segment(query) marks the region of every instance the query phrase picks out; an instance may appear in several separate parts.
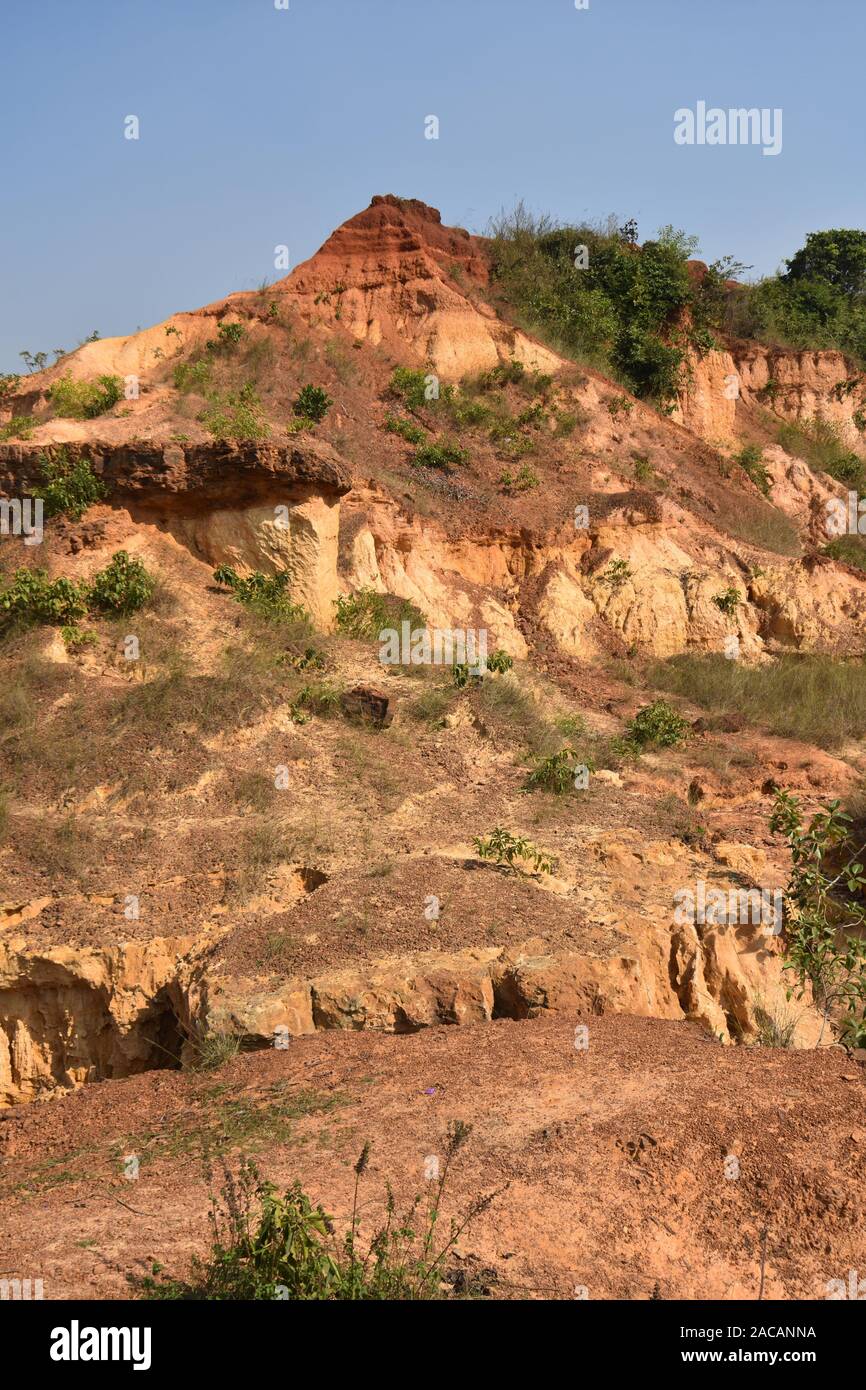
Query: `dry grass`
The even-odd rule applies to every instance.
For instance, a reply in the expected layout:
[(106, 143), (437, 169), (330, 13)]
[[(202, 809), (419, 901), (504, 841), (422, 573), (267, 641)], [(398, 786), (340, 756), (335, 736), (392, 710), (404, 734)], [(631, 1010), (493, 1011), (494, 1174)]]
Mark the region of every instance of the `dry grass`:
[(700, 656), (682, 655), (650, 668), (649, 678), (655, 686), (690, 700), (708, 711), (740, 714), (749, 724), (780, 736), (796, 738), (823, 748), (837, 747), (847, 740), (866, 735), (866, 665), (861, 661), (840, 661), (827, 656), (786, 656), (769, 665), (751, 666), (728, 660), (718, 653)]

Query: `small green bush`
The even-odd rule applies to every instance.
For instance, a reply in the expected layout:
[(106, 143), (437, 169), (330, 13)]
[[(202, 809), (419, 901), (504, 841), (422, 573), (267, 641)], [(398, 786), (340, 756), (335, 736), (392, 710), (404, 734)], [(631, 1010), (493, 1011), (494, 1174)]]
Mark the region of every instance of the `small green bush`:
[(678, 745), (684, 741), (689, 734), (690, 724), (673, 707), (660, 698), (640, 710), (627, 726), (626, 737), (640, 748), (650, 745), (661, 747), (670, 747)]
[(603, 573), (598, 576), (598, 582), (609, 585), (615, 589), (619, 589), (633, 574), (627, 562), (623, 559), (618, 558), (611, 561)]
[(453, 441), (443, 438), (437, 441), (425, 444), (418, 448), (412, 460), (413, 465), (423, 467), (439, 469), (448, 472), (453, 471), (454, 467), (468, 462), (468, 452)]
[(123, 399), (123, 382), (120, 377), (111, 375), (100, 375), (96, 381), (76, 381), (67, 373), (50, 388), (49, 397), (58, 415), (76, 419), (90, 419), (102, 415)]
[(730, 586), (719, 594), (714, 596), (713, 603), (718, 607), (721, 612), (727, 616), (732, 616), (736, 613), (741, 601), (739, 592), (734, 586)]
[(460, 1121), (449, 1123), (441, 1167), (423, 1216), (419, 1216), (420, 1197), (416, 1197), (404, 1213), (398, 1213), (390, 1186), (386, 1187), (385, 1218), (366, 1241), (361, 1239), (360, 1182), (369, 1166), (370, 1144), (365, 1144), (354, 1167), (355, 1177), (350, 1219), (342, 1237), (336, 1233), (334, 1219), (320, 1206), (314, 1206), (298, 1181), (280, 1195), (274, 1185), (262, 1181), (252, 1161), (244, 1159), (237, 1177), (226, 1167), (221, 1197), (212, 1196), (210, 1219), (213, 1244), (207, 1260), (194, 1260), (191, 1279), (187, 1283), (167, 1277), (159, 1264), (140, 1284), (144, 1298), (152, 1300), (263, 1301), (435, 1301), (448, 1296), (446, 1262), (469, 1224), (490, 1206), (497, 1193), (482, 1196), (451, 1221), (447, 1237), (442, 1233), (440, 1211), (452, 1164), (472, 1130)]
[(204, 393), (211, 383), (213, 368), (212, 362), (205, 358), (201, 358), (197, 361), (178, 363), (174, 368), (173, 373), (174, 385), (181, 392), (185, 394), (192, 392)]
[(122, 550), (114, 554), (109, 565), (95, 575), (87, 589), (87, 600), (90, 607), (107, 614), (126, 616), (142, 607), (153, 596), (155, 581), (142, 562)]
[(455, 687), (461, 690), (465, 689), (471, 685), (479, 685), (483, 679), (483, 675), (473, 670), (468, 663), (455, 663), (452, 668), (452, 680)]
[(763, 450), (757, 445), (747, 445), (735, 456), (735, 461), (765, 496), (769, 495), (771, 479), (763, 460)]
[(525, 837), (514, 835), (509, 831), (501, 827), (496, 827), (486, 836), (473, 838), (473, 845), (481, 859), (488, 860), (518, 872), (520, 863), (529, 864), (536, 873), (552, 873), (555, 861), (550, 854), (541, 850)]
[(539, 759), (527, 778), (524, 789), (531, 791), (542, 789), (561, 796), (574, 789), (576, 772), (579, 767), (585, 766), (591, 771), (592, 767), (575, 748), (568, 747), (560, 750), (545, 758)]
[(86, 647), (96, 645), (98, 638), (95, 632), (79, 628), (75, 626), (66, 625), (61, 628), (61, 637), (68, 651), (72, 654), (76, 654)]
[(409, 621), (412, 631), (428, 627), (424, 614), (410, 601), (390, 594), (381, 594), (371, 589), (362, 588), (349, 595), (341, 595), (335, 602), (335, 626), (337, 631), (344, 636), (360, 640), (378, 640), (381, 631), (389, 629), (400, 630), (402, 622)]
[(231, 590), (237, 601), (252, 609), (266, 619), (310, 624), (309, 615), (301, 605), (292, 602), (289, 591), (290, 576), (284, 571), (269, 575), (256, 571), (242, 579), (230, 566), (220, 566), (214, 572), (213, 577), (216, 583)]
[(54, 456), (41, 452), (38, 459), (41, 473), (38, 494), (44, 500), (46, 516), (64, 515), (75, 521), (80, 520), (89, 506), (105, 497), (107, 489), (93, 471), (90, 461), (84, 458), (71, 460), (66, 449), (61, 447)]
[(333, 403), (332, 399), (324, 389), (307, 384), (303, 387), (298, 394), (293, 404), (293, 411), (295, 415), (303, 420), (317, 424), (322, 421)]
[(410, 409), (421, 409), (430, 403), (427, 398), (427, 375), (424, 371), (398, 367), (394, 369), (389, 384), (392, 394), (400, 397)]
[(221, 320), (218, 324), (217, 338), (208, 340), (206, 346), (208, 351), (212, 353), (226, 353), (231, 351), (242, 341), (247, 331), (241, 322), (229, 322)]
[(513, 668), (513, 660), (511, 656), (502, 649), (496, 649), (486, 660), (486, 667), (488, 672), (499, 674), (503, 674)]
[(500, 363), (495, 367), (481, 374), (478, 380), (479, 389), (489, 390), (506, 386), (510, 384), (519, 384), (525, 376), (525, 367), (520, 361), (513, 359), (506, 363)]
[(427, 437), (425, 430), (403, 418), (388, 414), (385, 420), (384, 427), (386, 431), (397, 434), (408, 443), (415, 445), (423, 444)]
[(209, 404), (199, 417), (200, 422), (212, 433), (215, 439), (238, 442), (259, 440), (268, 437), (270, 428), (264, 416), (262, 404), (253, 384), (248, 382), (236, 393), (221, 393), (214, 391), (208, 394)]
[(535, 402), (527, 407), (516, 416), (516, 424), (520, 427), (527, 427), (540, 428), (548, 418), (542, 402)]
[(39, 422), (32, 416), (14, 416), (0, 428), (0, 441), (15, 439), (29, 440)]
[(521, 493), (533, 489), (539, 485), (540, 480), (538, 476), (529, 465), (523, 464), (514, 475), (508, 470), (504, 470), (499, 478), (499, 485), (510, 493)]
[(11, 583), (0, 592), (0, 625), (4, 630), (16, 625), (25, 626), (37, 625), (70, 626), (87, 613), (87, 587), (65, 578), (50, 580), (46, 570), (21, 568), (14, 572)]

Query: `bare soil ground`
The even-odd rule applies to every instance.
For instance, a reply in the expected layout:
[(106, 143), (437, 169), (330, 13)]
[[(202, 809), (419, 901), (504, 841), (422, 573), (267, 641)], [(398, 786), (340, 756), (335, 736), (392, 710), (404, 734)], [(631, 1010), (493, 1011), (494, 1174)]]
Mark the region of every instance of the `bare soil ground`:
[[(2, 1272), (45, 1279), (45, 1298), (123, 1298), (154, 1261), (181, 1275), (192, 1254), (206, 1251), (208, 1191), (199, 1160), (204, 1148), (235, 1163), (242, 1152), (252, 1155), (264, 1176), (282, 1184), (296, 1179), (343, 1224), (351, 1201), (352, 1167), (365, 1140), (372, 1142), (372, 1163), (363, 1187), (363, 1229), (370, 1233), (381, 1213), (386, 1180), (405, 1203), (424, 1188), (424, 1158), (441, 1151), (449, 1121), (459, 1118), (473, 1127), (446, 1201), (450, 1216), (484, 1193), (504, 1189), (459, 1242), (459, 1265), (485, 1271), (482, 1282), (494, 1298), (573, 1298), (578, 1285), (592, 1298), (758, 1298), (764, 1262), (764, 1298), (824, 1299), (827, 1281), (866, 1264), (866, 1213), (861, 1182), (866, 1070), (835, 1049), (812, 1052), (722, 1048), (691, 1025), (621, 1017), (588, 1018), (589, 1050), (574, 1050), (575, 1018), (428, 1030), (408, 1038), (334, 1032), (294, 1041), (289, 1049), (244, 1055), (216, 1074), (153, 1073), (89, 1088), (52, 1103), (11, 1110), (0, 1120)], [(134, 1152), (141, 1162), (138, 1181), (124, 1180), (122, 1158)]]

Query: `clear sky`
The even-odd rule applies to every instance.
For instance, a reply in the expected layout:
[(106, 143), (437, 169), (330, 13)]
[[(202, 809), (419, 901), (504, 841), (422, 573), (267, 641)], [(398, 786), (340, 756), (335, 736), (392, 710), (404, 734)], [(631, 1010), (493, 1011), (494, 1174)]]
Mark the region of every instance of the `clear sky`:
[[(0, 371), (23, 369), (18, 352), (72, 348), (95, 328), (103, 337), (128, 332), (276, 275), (273, 246), (287, 243), (292, 266), (312, 253), (336, 225), (367, 205), (374, 192), (418, 197), (442, 209), (443, 220), (481, 232), (492, 214), (520, 198), (561, 218), (636, 217), (642, 240), (666, 222), (697, 234), (706, 260), (729, 252), (767, 274), (801, 244), (807, 231), (836, 226), (866, 228), (865, 2), (858, 0), (595, 0), (579, 12), (573, 0), (292, 0), (281, 10), (270, 0), (6, 0), (0, 28)], [(698, 104), (783, 109), (783, 149), (775, 158), (755, 146), (677, 146), (673, 112)], [(123, 138), (128, 114), (140, 119), (140, 140)], [(427, 115), (439, 117), (439, 140), (423, 138)]]

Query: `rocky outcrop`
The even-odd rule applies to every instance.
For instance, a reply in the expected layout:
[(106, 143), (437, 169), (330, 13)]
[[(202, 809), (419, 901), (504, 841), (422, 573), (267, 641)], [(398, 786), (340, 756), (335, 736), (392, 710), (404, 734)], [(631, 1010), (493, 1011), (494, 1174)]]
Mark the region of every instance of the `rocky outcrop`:
[(855, 415), (863, 410), (866, 397), (866, 377), (843, 353), (831, 350), (812, 351), (770, 347), (755, 342), (734, 341), (726, 348), (688, 357), (688, 381), (680, 397), (674, 418), (702, 438), (713, 443), (730, 444), (743, 432), (742, 408), (757, 405), (784, 420), (803, 423), (819, 420), (832, 424), (847, 447), (862, 448), (866, 440)]
[[(70, 443), (65, 446), (69, 460), (85, 457), (106, 486), (113, 501), (165, 510), (170, 515), (194, 514), (210, 509), (242, 507), (265, 499), (273, 505), (299, 495), (323, 495), (335, 500), (349, 491), (352, 479), (335, 451), (323, 441), (309, 439), (302, 444), (281, 445), (258, 442), (237, 443), (218, 441), (205, 444), (161, 444), (138, 442), (128, 444)], [(38, 491), (42, 446), (0, 444), (0, 489), (4, 492)]]
[(39, 952), (11, 941), (0, 947), (0, 1104), (47, 1098), (59, 1090), (160, 1067), (180, 1065), (185, 1008), (182, 981), (198, 948), (195, 938), (157, 938), (100, 949), (55, 946)]
[(516, 358), (529, 367), (549, 372), (562, 365), (557, 355), (502, 322), (485, 302), (472, 295), (472, 290), (486, 284), (488, 276), (482, 241), (459, 228), (443, 227), (439, 211), (417, 200), (386, 195), (374, 197), (369, 207), (339, 227), (312, 258), (298, 266), (287, 278), (272, 287), (276, 294), (288, 297), (309, 316), (339, 323), (361, 341), (409, 347), (418, 359), (449, 379), (490, 368), (503, 360)]

